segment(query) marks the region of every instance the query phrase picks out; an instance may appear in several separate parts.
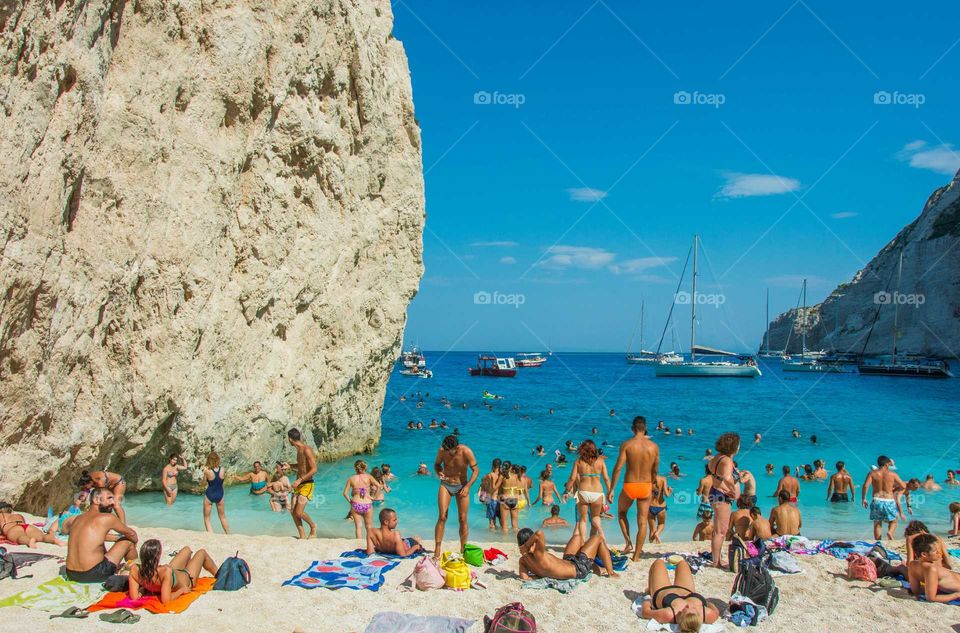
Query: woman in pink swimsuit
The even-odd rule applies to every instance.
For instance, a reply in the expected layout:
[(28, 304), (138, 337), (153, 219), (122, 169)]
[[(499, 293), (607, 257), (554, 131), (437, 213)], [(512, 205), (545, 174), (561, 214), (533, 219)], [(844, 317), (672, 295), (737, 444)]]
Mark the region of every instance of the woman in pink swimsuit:
[(367, 468), (366, 462), (362, 460), (357, 460), (354, 465), (356, 474), (348, 478), (342, 494), (351, 506), (350, 515), (355, 523), (355, 538), (362, 539), (361, 522), (365, 531), (370, 529), (372, 524), (372, 512), (373, 500), (380, 486), (376, 480), (366, 472)]

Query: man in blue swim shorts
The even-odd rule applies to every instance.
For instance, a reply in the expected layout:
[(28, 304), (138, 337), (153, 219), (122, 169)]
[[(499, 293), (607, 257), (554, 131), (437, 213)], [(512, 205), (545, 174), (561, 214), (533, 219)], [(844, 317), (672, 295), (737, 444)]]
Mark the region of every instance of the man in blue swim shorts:
[(864, 508), (868, 508), (867, 497), (867, 490), (872, 487), (872, 495), (869, 507), (870, 513), (870, 519), (874, 524), (874, 538), (880, 540), (882, 532), (882, 524), (887, 523), (886, 538), (892, 540), (897, 526), (898, 519), (905, 520), (900, 503), (900, 499), (906, 487), (901, 478), (892, 469), (895, 463), (889, 457), (882, 455), (877, 459), (877, 466), (870, 471), (862, 487), (862, 504)]

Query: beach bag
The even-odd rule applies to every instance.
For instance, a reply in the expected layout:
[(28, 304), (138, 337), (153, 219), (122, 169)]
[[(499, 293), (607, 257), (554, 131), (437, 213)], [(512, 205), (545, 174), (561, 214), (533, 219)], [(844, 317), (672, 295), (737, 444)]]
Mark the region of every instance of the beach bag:
[(445, 575), (445, 585), (450, 588), (460, 590), (469, 589), (471, 584), (471, 578), (469, 569), (462, 556), (458, 554), (453, 554), (445, 552), (441, 558), (440, 566)]
[(108, 592), (127, 592), (129, 588), (129, 575), (110, 575), (103, 584), (103, 588)]
[(425, 591), (433, 589), (439, 589), (445, 586), (445, 575), (443, 571), (432, 557), (424, 556), (418, 560), (412, 573), (403, 583), (408, 588), (411, 584), (416, 590)]
[(221, 565), (216, 574), (216, 578), (213, 590), (235, 591), (247, 586), (251, 580), (251, 575), (249, 567), (245, 560), (238, 558), (239, 551), (236, 556), (227, 558)]
[(858, 580), (870, 582), (876, 582), (878, 577), (877, 574), (877, 568), (872, 560), (860, 554), (852, 553), (847, 556), (847, 576), (849, 580)]
[(499, 607), (492, 618), (488, 616), (484, 616), (484, 633), (522, 633), (537, 632), (535, 616), (525, 609), (522, 603), (516, 602)]
[(734, 581), (732, 593), (740, 595), (747, 598), (758, 606), (765, 608), (768, 614), (773, 614), (779, 602), (779, 589), (764, 562), (764, 557), (760, 556), (752, 558), (745, 559), (740, 562), (740, 566)]
[(770, 559), (770, 568), (788, 574), (800, 573), (802, 570), (796, 557), (786, 551), (778, 551), (772, 553)]
[(484, 562), (484, 553), (481, 547), (470, 544), (466, 544), (463, 551), (463, 560), (469, 565), (476, 567), (482, 566)]

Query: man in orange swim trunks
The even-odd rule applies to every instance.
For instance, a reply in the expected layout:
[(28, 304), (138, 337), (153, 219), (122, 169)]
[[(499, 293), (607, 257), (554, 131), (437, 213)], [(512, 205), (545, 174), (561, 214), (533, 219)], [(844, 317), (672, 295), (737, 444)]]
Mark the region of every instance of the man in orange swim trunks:
[[(608, 502), (612, 504), (615, 487), (622, 469), (626, 464), (626, 470), (623, 487), (618, 500), (618, 520), (626, 543), (624, 553), (633, 552), (633, 561), (639, 560), (646, 537), (648, 512), (651, 499), (652, 484), (657, 478), (659, 462), (659, 447), (647, 437), (647, 426), (644, 416), (638, 416), (633, 419), (632, 429), (635, 436), (621, 444), (617, 461), (613, 471), (612, 481), (613, 485), (608, 494)], [(638, 526), (635, 551), (630, 538), (630, 529), (627, 512), (635, 500), (637, 504), (637, 516)]]

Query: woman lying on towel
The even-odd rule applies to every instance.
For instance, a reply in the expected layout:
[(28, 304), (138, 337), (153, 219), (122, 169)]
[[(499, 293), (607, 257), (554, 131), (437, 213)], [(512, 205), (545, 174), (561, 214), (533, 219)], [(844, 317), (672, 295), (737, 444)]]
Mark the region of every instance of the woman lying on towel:
[(131, 599), (136, 600), (140, 599), (144, 593), (151, 593), (159, 596), (162, 603), (167, 603), (191, 591), (204, 568), (215, 577), (218, 567), (203, 548), (194, 553), (187, 547), (180, 549), (167, 566), (159, 564), (163, 548), (159, 540), (149, 539), (140, 548), (139, 563), (131, 566), (128, 591)]
[(654, 561), (649, 571), (647, 594), (651, 597), (644, 601), (641, 617), (654, 620), (664, 624), (676, 623), (681, 633), (691, 633), (699, 631), (702, 624), (711, 624), (717, 621), (720, 615), (716, 607), (708, 602), (705, 597), (695, 591), (694, 575), (686, 561), (681, 561), (676, 568), (674, 581), (672, 585), (666, 565), (662, 558)]

